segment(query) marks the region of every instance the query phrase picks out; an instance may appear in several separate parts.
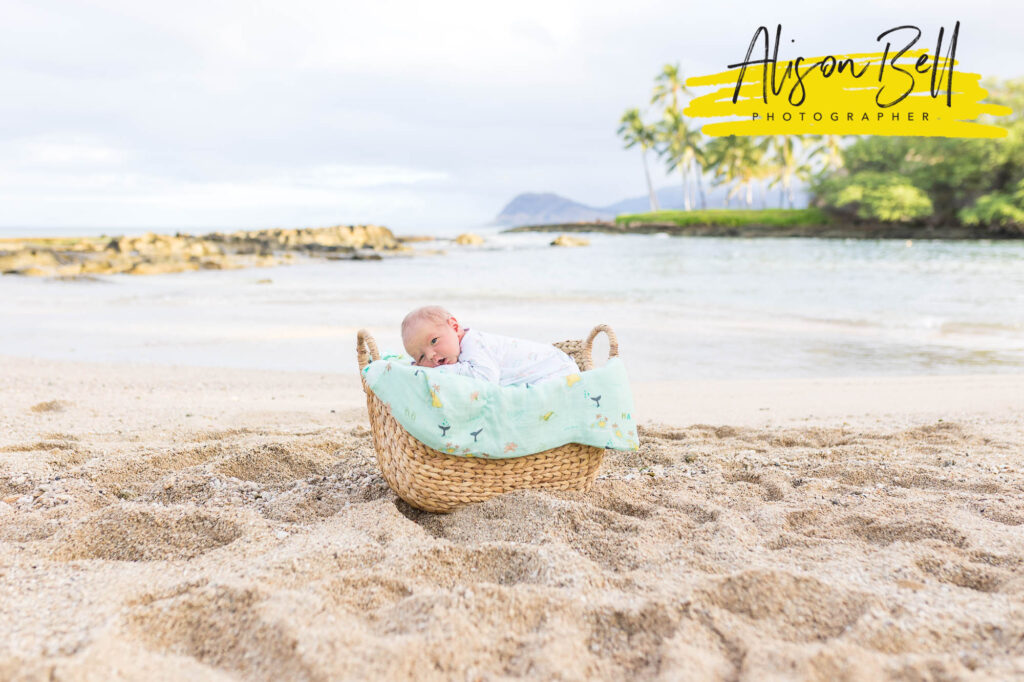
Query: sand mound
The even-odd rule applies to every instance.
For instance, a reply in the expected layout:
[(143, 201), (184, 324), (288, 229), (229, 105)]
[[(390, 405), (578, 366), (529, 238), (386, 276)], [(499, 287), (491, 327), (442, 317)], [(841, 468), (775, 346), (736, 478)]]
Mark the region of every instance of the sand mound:
[(257, 590), (233, 588), (226, 586), (205, 586), (190, 589), (183, 594), (164, 599), (158, 599), (132, 610), (126, 619), (128, 627), (147, 646), (159, 652), (191, 657), (211, 666), (239, 673), (250, 679), (314, 679), (318, 677), (302, 660), (299, 650), (301, 633), (285, 619), (276, 618), (261, 607), (265, 596)]
[(266, 444), (245, 452), (229, 455), (218, 463), (216, 469), (221, 473), (241, 479), (261, 483), (282, 483), (316, 474), (323, 474), (333, 461), (328, 452), (321, 453), (296, 451), (294, 447), (277, 444)]
[(187, 559), (232, 542), (242, 535), (242, 529), (238, 524), (217, 515), (186, 507), (154, 507), (124, 504), (110, 507), (85, 518), (73, 528), (57, 537), (53, 557), (64, 560), (85, 559), (102, 559), (120, 561), (145, 561)]
[(794, 641), (823, 640), (838, 636), (859, 619), (871, 601), (868, 595), (835, 588), (811, 577), (799, 576), (780, 571), (752, 570), (732, 575), (715, 582), (714, 586), (703, 592), (708, 603), (749, 619), (766, 622), (778, 637)]
[(0, 541), (15, 543), (29, 543), (46, 539), (56, 533), (59, 527), (58, 523), (48, 518), (46, 514), (39, 512), (23, 514), (14, 514), (9, 504), (0, 523)]

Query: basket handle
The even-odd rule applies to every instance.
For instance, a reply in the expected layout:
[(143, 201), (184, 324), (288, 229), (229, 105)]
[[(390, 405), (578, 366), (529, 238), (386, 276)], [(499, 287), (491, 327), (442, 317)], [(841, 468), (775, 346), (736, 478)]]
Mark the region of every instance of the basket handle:
[(357, 341), (356, 346), (357, 356), (357, 360), (360, 371), (367, 366), (371, 360), (380, 360), (379, 350), (373, 337), (367, 330), (362, 329), (357, 332)]
[(599, 324), (594, 327), (585, 341), (582, 354), (584, 366), (581, 369), (588, 371), (593, 368), (592, 349), (592, 345), (595, 338), (600, 332), (604, 332), (608, 338), (609, 344), (609, 358), (618, 357), (618, 345), (617, 338), (611, 327), (605, 324)]

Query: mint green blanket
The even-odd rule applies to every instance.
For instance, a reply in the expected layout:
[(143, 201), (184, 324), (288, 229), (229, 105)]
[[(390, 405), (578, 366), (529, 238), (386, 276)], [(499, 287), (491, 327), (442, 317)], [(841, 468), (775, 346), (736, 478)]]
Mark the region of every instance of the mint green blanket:
[(621, 450), (636, 450), (638, 446), (631, 394), (624, 367), (620, 359), (612, 357), (604, 367), (528, 386), (501, 386), (485, 381), (447, 373), (439, 369), (412, 366), (408, 357), (392, 355), (370, 363), (362, 370), (368, 385), (375, 395), (389, 406), (393, 415), (413, 437), (432, 448), (453, 455), (494, 458), (512, 458), (540, 452), (572, 442)]

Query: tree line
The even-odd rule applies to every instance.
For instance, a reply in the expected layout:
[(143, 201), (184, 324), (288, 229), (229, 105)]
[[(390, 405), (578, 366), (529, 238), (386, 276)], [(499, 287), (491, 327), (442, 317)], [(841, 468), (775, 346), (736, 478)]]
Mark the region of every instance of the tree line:
[(652, 151), (664, 162), (669, 173), (679, 173), (683, 192), (684, 210), (707, 207), (703, 179), (705, 173), (709, 173), (715, 186), (727, 186), (726, 205), (737, 199), (750, 208), (755, 204), (755, 192), (760, 196), (762, 205), (767, 206), (770, 191), (778, 187), (779, 207), (793, 207), (796, 181), (808, 181), (815, 173), (839, 168), (842, 164), (839, 136), (801, 136), (783, 135), (759, 137), (741, 136), (706, 137), (682, 115), (683, 104), (692, 94), (686, 86), (678, 65), (666, 64), (656, 78), (647, 115), (652, 119), (649, 123), (639, 108), (630, 108), (620, 117), (618, 133), (627, 149), (640, 147), (651, 209), (661, 210), (652, 184), (647, 155)]
[(986, 82), (988, 101), (1009, 106), (1014, 113), (995, 122), (1008, 128), (1008, 138), (994, 139), (864, 136), (851, 140), (835, 135), (726, 136), (709, 138), (680, 113), (691, 94), (677, 65), (667, 64), (656, 77), (648, 109), (630, 108), (620, 117), (618, 133), (627, 149), (640, 148), (652, 212), (660, 209), (647, 164), (652, 151), (670, 173), (678, 173), (682, 185), (684, 210), (707, 207), (704, 174), (710, 175), (712, 184), (726, 187), (726, 207), (734, 200), (753, 208), (756, 194), (762, 207), (768, 207), (770, 190), (778, 188), (778, 207), (794, 207), (794, 187), (800, 182), (808, 184), (813, 204), (852, 222), (897, 222), (927, 225), (954, 224), (981, 225), (993, 230), (1024, 234), (1024, 79)]

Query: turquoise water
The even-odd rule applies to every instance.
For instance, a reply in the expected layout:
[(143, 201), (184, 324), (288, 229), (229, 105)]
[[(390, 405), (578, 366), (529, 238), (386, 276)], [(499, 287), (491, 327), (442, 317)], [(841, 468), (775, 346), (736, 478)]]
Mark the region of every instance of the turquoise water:
[(581, 337), (594, 323), (605, 322), (616, 328), (624, 358), (635, 379), (740, 378), (1024, 372), (1024, 242), (863, 241), (855, 240), (687, 238), (590, 235), (591, 247), (563, 250), (546, 246), (552, 234), (497, 235), (494, 230), (479, 231), (489, 238), (485, 247), (455, 247), (443, 242), (421, 248), (445, 248), (447, 254), (357, 262), (310, 261), (296, 266), (145, 277), (111, 276), (96, 282), (68, 282), (7, 276), (0, 278), (0, 354), (103, 361), (339, 371), (354, 371), (354, 334), (359, 327), (369, 327), (383, 347), (398, 347), (398, 323), (410, 307), (435, 302), (448, 306), (464, 325), (541, 340)]

